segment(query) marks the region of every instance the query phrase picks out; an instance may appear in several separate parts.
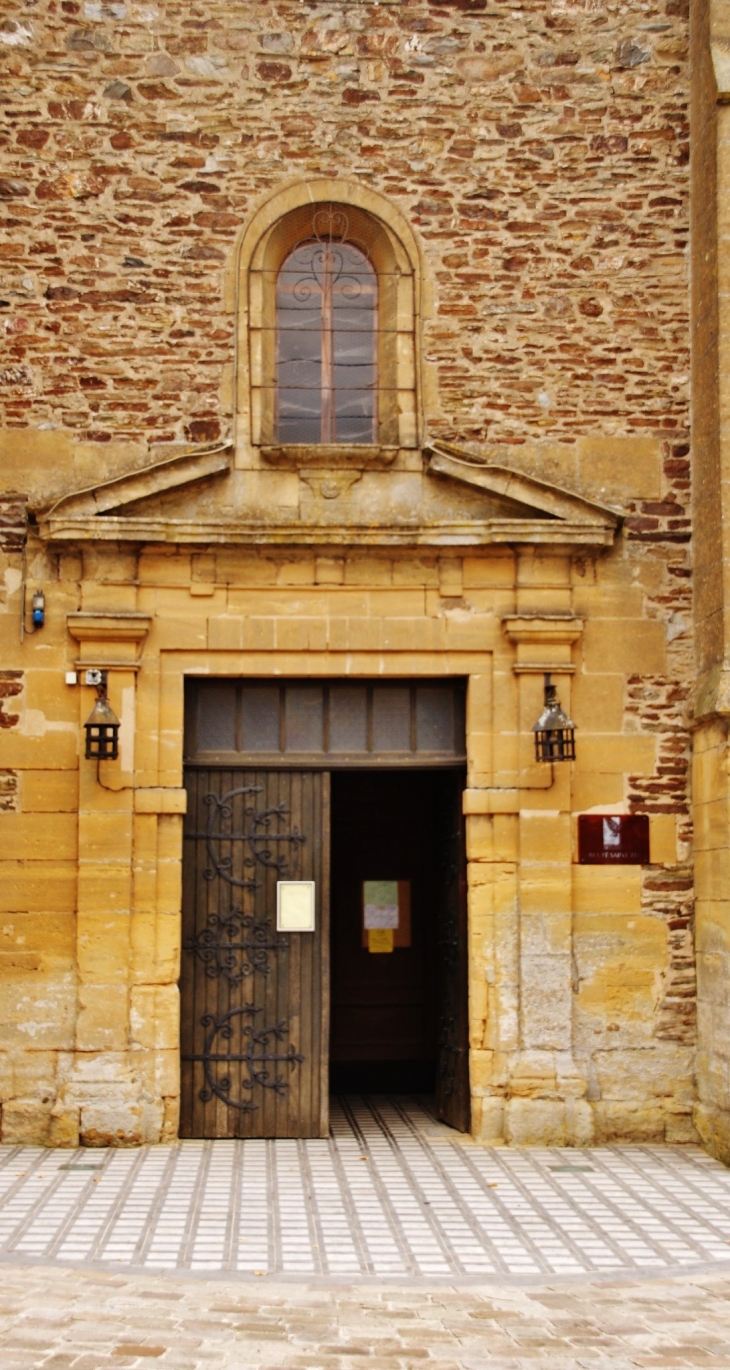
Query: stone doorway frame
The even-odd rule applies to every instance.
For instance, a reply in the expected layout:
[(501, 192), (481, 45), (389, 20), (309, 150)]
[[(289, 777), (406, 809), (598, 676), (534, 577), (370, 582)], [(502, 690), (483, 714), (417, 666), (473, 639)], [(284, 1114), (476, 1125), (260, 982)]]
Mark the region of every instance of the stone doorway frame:
[[(117, 795), (100, 791), (90, 767), (81, 765), (80, 805), (78, 1059), (87, 1076), (95, 1055), (115, 1053), (120, 1066), (116, 1089), (121, 1133), (144, 1141), (176, 1137), (179, 1090), (179, 964), (181, 929), (183, 718), (185, 676), (402, 677), (467, 677), (467, 787), (463, 795), (467, 830), (470, 1065), (473, 1134), (487, 1140), (550, 1138), (588, 1139), (591, 1117), (583, 1080), (573, 1063), (571, 1049), (571, 810), (569, 769), (550, 778), (533, 762), (531, 726), (541, 707), (543, 669), (553, 672), (565, 708), (570, 708), (571, 646), (581, 636), (583, 621), (565, 613), (496, 617), (479, 621), (480, 644), (470, 651), (373, 651), (249, 650), (203, 643), (193, 647), (171, 642), (164, 624), (140, 614), (78, 615), (70, 626), (79, 643), (81, 660), (108, 668), (112, 705), (122, 713), (122, 762), (112, 782)], [(123, 654), (119, 647), (143, 617), (145, 630)], [(102, 824), (107, 837), (102, 855), (92, 837)], [(81, 690), (81, 716), (91, 706)], [(106, 944), (103, 956), (98, 947), (101, 926)]]

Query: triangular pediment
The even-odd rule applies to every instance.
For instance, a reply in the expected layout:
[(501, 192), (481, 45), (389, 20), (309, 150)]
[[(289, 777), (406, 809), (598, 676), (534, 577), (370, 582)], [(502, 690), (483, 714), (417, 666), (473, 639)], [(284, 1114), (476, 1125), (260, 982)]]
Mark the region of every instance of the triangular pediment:
[(620, 523), (621, 513), (543, 480), (446, 442), (430, 442), (420, 454), (407, 452), (387, 469), (364, 469), (356, 447), (338, 455), (338, 468), (309, 470), (233, 469), (232, 448), (224, 445), (194, 453), (185, 452), (56, 500), (53, 505), (36, 511), (41, 535), (51, 541), (106, 540), (143, 542), (226, 543), (317, 545), (483, 546), (492, 543), (544, 543), (553, 545), (610, 546)]
[(35, 511), (40, 522), (44, 523), (54, 517), (91, 518), (110, 513), (170, 490), (180, 490), (217, 475), (227, 474), (231, 469), (232, 447), (229, 443), (215, 448), (193, 453), (184, 452), (147, 466), (61, 497), (52, 504)]
[(449, 443), (433, 443), (426, 447), (425, 452), (428, 458), (427, 470), (429, 474), (444, 477), (485, 493), (521, 510), (523, 517), (545, 517), (592, 526), (617, 528), (622, 517), (619, 512), (505, 465), (477, 458), (467, 451)]

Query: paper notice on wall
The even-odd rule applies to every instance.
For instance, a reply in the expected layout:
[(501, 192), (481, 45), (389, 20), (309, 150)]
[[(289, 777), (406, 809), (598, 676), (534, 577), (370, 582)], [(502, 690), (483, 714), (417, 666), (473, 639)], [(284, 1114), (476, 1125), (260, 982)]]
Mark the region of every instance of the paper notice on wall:
[(364, 926), (366, 930), (393, 930), (399, 927), (399, 894), (397, 881), (364, 881)]
[(278, 931), (297, 932), (313, 932), (315, 928), (315, 881), (301, 881), (285, 880), (277, 882), (277, 914), (276, 925)]
[(394, 933), (392, 928), (371, 928), (367, 930), (368, 950), (371, 953), (388, 953), (394, 951)]

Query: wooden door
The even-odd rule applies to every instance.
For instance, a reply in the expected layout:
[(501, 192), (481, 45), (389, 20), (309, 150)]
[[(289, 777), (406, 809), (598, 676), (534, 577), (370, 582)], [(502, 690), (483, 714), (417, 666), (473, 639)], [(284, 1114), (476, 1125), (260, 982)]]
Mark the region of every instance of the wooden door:
[[(326, 1137), (328, 1130), (329, 882), (329, 772), (189, 767), (185, 772), (188, 797), (183, 866), (183, 943), (181, 977), (181, 1137)], [(276, 886), (281, 879), (315, 881), (315, 931), (279, 933), (276, 928)]]
[(440, 829), (441, 905), (437, 943), (439, 979), (438, 1006), (438, 1040), (436, 1078), (436, 1108), (439, 1118), (459, 1131), (466, 1132), (470, 1126), (470, 1093), (468, 1047), (468, 962), (465, 840), (462, 807), (463, 774), (454, 771), (448, 775), (443, 791)]

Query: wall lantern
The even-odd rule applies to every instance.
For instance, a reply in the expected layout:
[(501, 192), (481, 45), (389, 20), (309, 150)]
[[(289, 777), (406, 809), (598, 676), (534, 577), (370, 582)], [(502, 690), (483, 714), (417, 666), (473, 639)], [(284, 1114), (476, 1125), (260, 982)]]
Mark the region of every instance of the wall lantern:
[(575, 724), (563, 711), (557, 698), (556, 688), (551, 682), (550, 674), (544, 674), (544, 709), (533, 729), (535, 736), (536, 761), (559, 761), (575, 759)]
[(32, 601), (32, 619), (34, 630), (44, 625), (45, 617), (45, 598), (42, 590), (38, 590), (33, 594)]
[(120, 723), (108, 701), (106, 672), (99, 672), (100, 677), (97, 687), (97, 700), (91, 713), (84, 726), (86, 735), (85, 758), (90, 759), (118, 759), (118, 739)]

